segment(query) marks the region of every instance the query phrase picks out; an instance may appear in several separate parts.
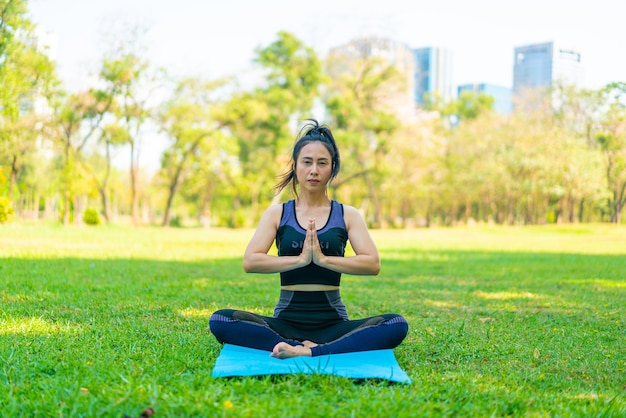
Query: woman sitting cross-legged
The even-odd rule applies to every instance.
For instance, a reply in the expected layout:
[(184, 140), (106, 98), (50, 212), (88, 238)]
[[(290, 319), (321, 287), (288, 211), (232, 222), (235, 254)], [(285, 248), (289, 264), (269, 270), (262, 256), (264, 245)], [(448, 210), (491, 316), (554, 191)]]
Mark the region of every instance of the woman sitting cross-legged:
[[(355, 208), (328, 199), (327, 186), (339, 172), (340, 158), (338, 149), (330, 129), (312, 120), (302, 129), (302, 134), (294, 145), (291, 168), (276, 187), (279, 192), (291, 183), (296, 199), (282, 204), (271, 205), (264, 213), (243, 257), (244, 271), (251, 273), (280, 273), (281, 288), (278, 302), (271, 317), (233, 309), (220, 309), (210, 317), (210, 329), (219, 342), (269, 351), (271, 356), (283, 359), (298, 356), (311, 356), (393, 348), (403, 341), (408, 331), (408, 323), (402, 315), (387, 313), (360, 319), (349, 319), (340, 295), (341, 274), (364, 275), (378, 275), (380, 268), (379, 254), (361, 215)], [(354, 251), (355, 256), (343, 257), (348, 240)], [(278, 250), (277, 257), (268, 253), (275, 239)]]

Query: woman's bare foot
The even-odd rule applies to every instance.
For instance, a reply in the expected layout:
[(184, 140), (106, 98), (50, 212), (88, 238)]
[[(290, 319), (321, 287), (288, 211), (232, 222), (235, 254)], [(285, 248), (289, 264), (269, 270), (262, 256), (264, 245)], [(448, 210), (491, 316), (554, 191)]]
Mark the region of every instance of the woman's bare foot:
[(281, 359), (285, 359), (300, 356), (311, 356), (311, 348), (304, 346), (293, 346), (289, 344), (284, 342), (280, 342), (274, 347), (272, 352), (270, 356)]

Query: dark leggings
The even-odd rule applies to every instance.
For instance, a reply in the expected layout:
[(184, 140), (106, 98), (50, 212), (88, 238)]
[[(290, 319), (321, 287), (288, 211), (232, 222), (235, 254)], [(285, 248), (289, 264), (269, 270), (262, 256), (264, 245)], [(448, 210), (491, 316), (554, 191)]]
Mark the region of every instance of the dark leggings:
[(264, 316), (242, 311), (227, 309), (215, 311), (209, 321), (211, 331), (220, 343), (228, 343), (268, 351), (272, 351), (275, 345), (282, 341), (292, 345), (303, 345), (301, 341), (308, 340), (320, 344), (311, 349), (313, 356), (393, 348), (400, 344), (406, 336), (408, 331), (408, 324), (405, 318), (396, 314), (386, 314), (358, 320), (337, 320), (323, 326), (303, 330), (289, 321), (278, 318)]

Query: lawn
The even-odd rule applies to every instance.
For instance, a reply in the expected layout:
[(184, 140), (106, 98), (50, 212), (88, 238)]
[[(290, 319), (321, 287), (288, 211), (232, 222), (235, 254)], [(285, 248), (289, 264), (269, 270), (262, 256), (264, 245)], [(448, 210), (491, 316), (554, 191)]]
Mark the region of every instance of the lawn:
[(234, 307), (271, 315), (278, 293), (278, 278), (272, 275), (246, 275), (241, 268), (241, 256), (252, 230), (131, 228), (118, 226), (68, 227), (40, 224), (0, 225), (0, 416), (17, 417), (138, 417), (144, 408), (152, 405), (158, 417), (216, 416), (295, 417), (530, 416), (534, 417), (577, 416), (617, 417), (626, 415), (626, 228), (609, 225), (588, 225), (525, 227), (485, 227), (371, 231), (382, 255), (382, 273), (377, 277), (344, 276), (342, 294), (350, 315), (355, 318), (385, 312), (403, 313), (409, 321), (409, 336), (394, 354), (412, 379), (412, 385), (392, 384), (382, 381), (357, 381), (325, 375), (301, 375), (254, 378), (213, 379), (210, 372), (221, 347), (208, 331), (208, 317), (217, 308)]

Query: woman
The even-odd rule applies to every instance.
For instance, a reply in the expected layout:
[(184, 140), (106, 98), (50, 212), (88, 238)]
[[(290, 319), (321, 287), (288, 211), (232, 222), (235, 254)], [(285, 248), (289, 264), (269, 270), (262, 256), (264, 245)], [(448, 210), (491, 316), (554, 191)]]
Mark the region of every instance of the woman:
[[(404, 317), (396, 314), (386, 314), (350, 321), (340, 297), (340, 279), (342, 274), (365, 275), (378, 275), (380, 268), (379, 254), (362, 217), (356, 209), (330, 200), (327, 194), (327, 186), (340, 170), (340, 155), (331, 131), (312, 119), (303, 129), (293, 149), (291, 169), (283, 175), (276, 188), (278, 193), (291, 183), (296, 199), (282, 204), (271, 205), (263, 215), (256, 231), (248, 245), (243, 258), (243, 269), (249, 273), (280, 273), (281, 285), (280, 297), (272, 317), (230, 309), (217, 310), (210, 318), (210, 330), (220, 342), (270, 351), (272, 356), (281, 359), (299, 356), (311, 356), (393, 348), (402, 342), (408, 332), (408, 324)], [(355, 252), (355, 256), (343, 257), (347, 239)], [(275, 239), (279, 256), (267, 254)]]

